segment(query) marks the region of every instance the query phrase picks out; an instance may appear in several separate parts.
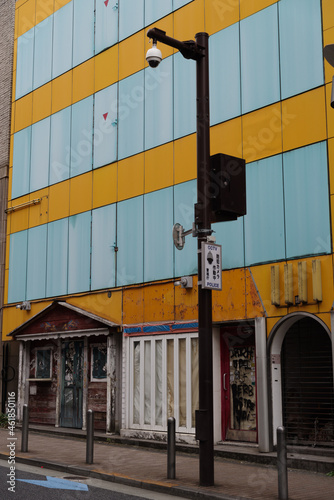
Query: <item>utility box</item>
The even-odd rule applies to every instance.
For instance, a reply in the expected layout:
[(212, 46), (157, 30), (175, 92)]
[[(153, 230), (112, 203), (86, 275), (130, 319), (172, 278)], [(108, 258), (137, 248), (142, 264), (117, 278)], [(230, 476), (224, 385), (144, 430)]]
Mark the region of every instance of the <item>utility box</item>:
[(224, 221), (235, 220), (239, 217), (246, 215), (246, 195), (245, 160), (240, 158), (235, 157), (219, 153), (210, 157), (210, 189), (209, 187), (211, 206), (211, 214), (210, 218), (212, 223)]

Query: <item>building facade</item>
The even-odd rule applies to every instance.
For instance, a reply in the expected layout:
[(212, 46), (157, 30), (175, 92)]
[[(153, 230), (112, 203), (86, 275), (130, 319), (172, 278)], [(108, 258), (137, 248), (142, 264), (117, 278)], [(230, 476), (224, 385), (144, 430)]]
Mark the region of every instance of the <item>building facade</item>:
[[(155, 70), (146, 65), (145, 54), (150, 45), (145, 32), (154, 25), (179, 40), (193, 39), (197, 31), (209, 33), (211, 154), (222, 153), (246, 159), (247, 215), (236, 220), (214, 224), (216, 242), (222, 245), (222, 291), (213, 292), (214, 441), (245, 441), (257, 443), (262, 451), (269, 451), (275, 443), (276, 426), (287, 426), (289, 443), (334, 446), (333, 356), (333, 273), (332, 218), (334, 116), (330, 106), (332, 68), (323, 60), (323, 46), (334, 41), (334, 8), (330, 0), (161, 0), (19, 0), (16, 4), (8, 215), (3, 323), (3, 341), (20, 343), (18, 395), (19, 410), (25, 402), (32, 407), (31, 422), (85, 428), (85, 411), (90, 408), (98, 414), (98, 427), (124, 435), (165, 439), (168, 416), (175, 416), (178, 439), (192, 442), (195, 438), (194, 412), (198, 405), (197, 241), (189, 235), (182, 251), (173, 247), (172, 226), (177, 222), (191, 229), (196, 198), (196, 64), (169, 47), (161, 46), (163, 61)], [(182, 287), (180, 277), (192, 276), (192, 287)]]

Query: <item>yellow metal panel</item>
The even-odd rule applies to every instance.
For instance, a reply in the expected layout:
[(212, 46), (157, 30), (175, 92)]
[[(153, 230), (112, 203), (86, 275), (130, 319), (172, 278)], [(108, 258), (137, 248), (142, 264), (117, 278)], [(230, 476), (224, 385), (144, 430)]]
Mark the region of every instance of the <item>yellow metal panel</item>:
[[(332, 276), (333, 276), (333, 262), (332, 255), (325, 255), (327, 256), (322, 256), (316, 259), (320, 262), (321, 268), (321, 276), (322, 298), (322, 302), (319, 303), (317, 307), (320, 312), (327, 312), (332, 309), (334, 293), (334, 288)], [(309, 296), (312, 297), (311, 293)], [(312, 282), (311, 278), (310, 280)]]
[[(324, 46), (334, 43), (334, 27), (332, 27), (323, 32), (323, 40)], [(324, 58), (325, 68), (325, 82), (327, 83), (332, 82), (333, 72), (333, 68)]]
[(6, 248), (5, 265), (5, 269), (9, 269), (9, 257), (10, 243), (10, 239), (8, 236), (6, 239)]
[(280, 266), (276, 265), (275, 266), (271, 266), (271, 303), (276, 306), (280, 306), (280, 288), (279, 271), (279, 267)]
[(237, 270), (223, 271), (222, 275), (223, 287), (222, 291), (213, 291), (212, 295), (213, 313), (213, 321), (225, 321), (243, 319), (246, 317), (245, 294), (245, 269), (235, 269)]
[(113, 164), (97, 169), (93, 171), (93, 208), (95, 208), (117, 202), (117, 163), (113, 163)]
[[(4, 273), (4, 304), (7, 304), (8, 302), (8, 289), (9, 275), (9, 271), (7, 268)], [(4, 319), (3, 319), (2, 326), (2, 331), (4, 337)], [(3, 318), (4, 318), (4, 309), (3, 311)]]
[[(240, 0), (240, 18), (242, 19), (251, 15), (277, 2), (277, 0)], [(231, 3), (234, 1), (232, 0), (228, 0), (226, 1)]]
[[(16, 42), (18, 35), (19, 17), (19, 11), (18, 7), (19, 1), (16, 2), (15, 19), (15, 23), (14, 34), (15, 44), (16, 46)], [(15, 65), (14, 68), (16, 67)]]
[(200, 32), (204, 32), (204, 25), (205, 15), (204, 0), (195, 0), (182, 8), (174, 12), (174, 36), (176, 39), (183, 40), (194, 39), (196, 33)]
[[(12, 186), (12, 179), (13, 169), (12, 165), (9, 169), (8, 189), (8, 199), (11, 200)], [(12, 203), (10, 202), (9, 201), (8, 206)], [(7, 224), (8, 226), (8, 223)]]
[(330, 194), (334, 194), (334, 140), (333, 138), (328, 140), (328, 155), (329, 167), (330, 187)]
[(282, 109), (283, 137), (283, 150), (286, 151), (320, 141), (325, 140), (327, 136), (326, 131), (326, 115), (325, 92), (324, 87), (319, 88), (284, 101)]
[(223, 153), (238, 157), (242, 156), (242, 123), (241, 118), (238, 118), (213, 126), (210, 131), (211, 145), (211, 154)]
[(49, 191), (49, 222), (69, 216), (69, 190), (70, 182), (71, 181), (67, 180), (60, 183), (50, 186)]
[(305, 261), (302, 261), (298, 262), (298, 295), (299, 301), (307, 303), (306, 302), (308, 301), (307, 284), (307, 262)]
[(120, 80), (143, 69), (145, 65), (145, 54), (144, 49), (145, 45), (144, 40), (144, 36), (146, 36), (146, 31), (142, 30), (123, 41), (119, 43), (119, 78)]
[(16, 101), (15, 100), (16, 83), (16, 71), (13, 71), (13, 75), (12, 88), (12, 102)]
[(289, 263), (284, 265), (284, 302), (288, 305), (290, 305), (294, 303), (293, 282), (293, 268), (292, 263)]
[(114, 83), (118, 80), (118, 46), (116, 45), (103, 52), (95, 57), (95, 92), (96, 92)]
[(15, 106), (15, 132), (16, 132), (31, 125), (32, 123), (32, 93), (27, 95), (16, 101)]
[[(29, 210), (27, 206), (11, 213), (7, 216), (10, 220), (10, 227), (12, 233), (20, 231), (28, 228), (29, 222)], [(24, 203), (29, 202), (29, 194), (21, 197), (14, 200), (12, 204), (12, 207), (18, 206)]]
[(11, 110), (11, 122), (10, 133), (13, 134), (14, 134), (15, 130), (15, 118), (16, 102), (13, 102)]
[(193, 289), (186, 289), (180, 286), (175, 286), (175, 321), (193, 320), (197, 320), (198, 316), (198, 297), (197, 276), (193, 276)]
[[(326, 104), (327, 124), (327, 134), (328, 138), (334, 137), (334, 112), (332, 107), (331, 106), (332, 83), (325, 85), (326, 93)], [(333, 76), (334, 74), (334, 67), (333, 69)]]
[(78, 66), (73, 69), (73, 103), (81, 100), (93, 94), (94, 92), (94, 66), (95, 62), (94, 58), (89, 60)]
[(334, 27), (334, 4), (332, 0), (322, 0), (322, 6), (323, 26), (323, 30), (326, 30), (331, 28)]
[(73, 297), (67, 300), (68, 303), (92, 313), (104, 318), (117, 324), (122, 324), (122, 290), (113, 290), (110, 297), (108, 297), (108, 291), (96, 294), (91, 294), (83, 296)]
[(154, 283), (151, 285), (144, 287), (144, 322), (170, 321), (174, 321), (174, 282), (170, 283)]
[(239, 21), (239, 0), (205, 0), (205, 30), (210, 35), (223, 29)]
[(32, 119), (33, 123), (34, 123), (45, 118), (51, 114), (51, 82), (50, 82), (37, 89), (33, 93), (33, 106)]
[[(147, 31), (151, 28), (156, 27), (166, 32), (166, 35), (173, 37), (173, 14), (170, 15), (165, 17), (166, 18), (161, 19), (145, 29), (145, 35), (144, 37), (145, 41), (144, 54), (146, 55), (147, 50), (152, 47), (152, 42), (146, 35)], [(159, 44), (159, 47), (162, 53), (162, 57), (165, 58), (173, 54), (176, 51), (172, 47), (166, 46), (168, 45)], [(145, 66), (148, 66), (148, 64), (145, 59)]]
[(20, 36), (26, 32), (30, 29), (35, 25), (35, 11), (36, 13), (35, 4), (35, 0), (28, 0), (19, 7), (18, 25), (17, 36)]
[(144, 290), (142, 286), (140, 287), (129, 288), (123, 290), (123, 323), (126, 324), (144, 323)]
[(36, 25), (54, 13), (54, 0), (36, 0)]
[(289, 123), (291, 118), (285, 117), (284, 106), (282, 113), (280, 102), (246, 115), (242, 118), (243, 138), (243, 145), (242, 156), (247, 162), (251, 162), (263, 158), (277, 154), (282, 152), (282, 128), (284, 129), (284, 123)]
[(173, 185), (173, 143), (169, 143), (150, 150), (145, 153), (145, 193), (161, 189)]
[(11, 339), (6, 335), (11, 332), (45, 308), (51, 303), (49, 302), (31, 302), (31, 311), (25, 311), (18, 309), (14, 306), (3, 308), (3, 327), (2, 340), (9, 340)]
[(13, 72), (16, 72), (17, 58), (17, 39), (14, 40), (13, 55)]
[(52, 81), (52, 114), (71, 105), (72, 103), (72, 70), (62, 75)]
[(253, 276), (249, 268), (245, 269), (245, 296), (246, 312), (245, 316), (248, 318), (253, 318), (266, 315), (266, 314), (262, 300), (258, 290)]
[(174, 183), (176, 184), (188, 181), (197, 178), (197, 164), (196, 141), (196, 134), (192, 134), (192, 135), (182, 138), (174, 142)]
[(121, 161), (118, 164), (118, 201), (130, 198), (143, 194), (144, 190), (144, 153), (139, 154)]
[[(274, 316), (287, 314), (287, 309), (284, 307), (278, 309), (278, 308), (271, 303), (271, 264), (264, 265), (251, 267), (253, 278), (262, 300), (265, 310), (269, 317)], [(279, 265), (279, 278), (281, 283), (283, 283), (283, 265)], [(284, 304), (283, 286), (280, 292), (280, 302), (283, 306)]]
[(31, 201), (35, 199), (41, 198), (41, 202), (35, 205), (31, 205), (29, 208), (29, 227), (32, 227), (47, 223), (48, 222), (49, 200), (48, 196), (49, 188), (46, 188), (39, 191), (32, 193), (29, 197)]
[(312, 263), (312, 272), (313, 294), (313, 300), (314, 300), (321, 303), (323, 295), (322, 292), (322, 279), (321, 268), (321, 264), (320, 260), (313, 260)]
[(90, 210), (92, 209), (92, 171), (86, 173), (70, 179), (70, 215), (72, 215)]

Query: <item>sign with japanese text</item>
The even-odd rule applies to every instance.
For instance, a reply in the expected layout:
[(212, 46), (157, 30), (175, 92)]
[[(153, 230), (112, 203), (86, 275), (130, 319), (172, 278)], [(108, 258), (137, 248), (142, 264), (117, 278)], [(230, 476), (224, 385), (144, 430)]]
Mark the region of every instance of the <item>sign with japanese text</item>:
[(202, 242), (201, 250), (202, 254), (202, 282), (201, 286), (205, 289), (222, 290), (221, 262), (222, 258), (222, 250), (221, 245), (218, 245), (210, 243)]

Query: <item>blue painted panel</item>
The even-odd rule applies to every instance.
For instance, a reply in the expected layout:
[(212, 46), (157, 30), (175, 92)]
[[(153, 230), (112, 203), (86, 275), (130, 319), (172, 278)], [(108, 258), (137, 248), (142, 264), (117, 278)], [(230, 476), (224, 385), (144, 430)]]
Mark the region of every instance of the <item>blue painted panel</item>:
[(145, 0), (145, 27), (153, 23), (157, 20), (171, 13), (173, 9), (172, 0), (165, 0), (162, 2), (155, 0)]
[(196, 132), (196, 65), (195, 61), (185, 59), (180, 53), (177, 53), (173, 56), (174, 60), (174, 139)]
[(71, 139), (71, 143), (70, 176), (72, 177), (88, 171), (92, 169), (93, 141), (93, 96), (92, 96), (80, 101), (72, 106)]
[(96, 21), (95, 44), (95, 53), (97, 54), (107, 48), (117, 43), (118, 41), (118, 8), (116, 8), (116, 0), (110, 0), (106, 4), (106, 0), (96, 0)]
[(175, 10), (187, 4), (188, 3), (192, 2), (194, 0), (173, 0), (173, 10)]
[(28, 254), (27, 277), (27, 300), (31, 300), (45, 297), (46, 291), (46, 268), (47, 246), (47, 224), (29, 229), (28, 236)]
[(327, 164), (327, 152), (326, 143), (322, 142), (283, 154), (286, 225), (286, 236), (287, 258), (324, 253), (330, 253), (331, 249), (329, 212), (329, 194)]
[(143, 282), (143, 196), (139, 196), (131, 199), (120, 202), (117, 206), (117, 244), (118, 248), (117, 257), (117, 286), (121, 286), (130, 284)]
[(67, 71), (72, 67), (72, 56), (73, 34), (73, 2), (70, 2), (54, 13), (54, 27), (53, 50), (53, 55), (52, 78), (54, 78)]
[(123, 40), (134, 33), (144, 28), (144, 0), (118, 0), (119, 8), (119, 40)]
[(115, 278), (116, 256), (115, 250), (116, 240), (116, 205), (112, 204), (92, 211), (92, 257), (91, 286), (92, 290), (111, 287), (115, 287)]
[(67, 293), (68, 269), (68, 217), (48, 224), (47, 255), (47, 270), (46, 293), (47, 297), (61, 295)]
[(40, 189), (48, 185), (49, 175), (49, 165), (50, 143), (50, 117), (49, 117), (32, 125), (31, 130), (31, 160), (30, 183), (30, 192)]
[(211, 36), (209, 40), (210, 80), (210, 121), (212, 126), (216, 124), (240, 115), (241, 111), (240, 86), (240, 61), (239, 38), (239, 22)]
[(244, 237), (244, 218), (240, 217), (235, 221), (231, 221), (216, 223), (212, 225), (212, 229), (216, 232), (213, 234), (216, 238), (216, 243), (222, 245), (222, 269), (231, 269), (245, 266)]
[(94, 16), (95, 0), (73, 0), (74, 8), (73, 17), (74, 15), (73, 30), (73, 67), (88, 59), (94, 55)]
[(322, 44), (322, 25), (320, 0), (282, 0), (278, 3), (279, 11), (280, 47), (281, 77), (282, 99), (292, 96), (323, 84), (324, 82)]
[(171, 236), (173, 224), (173, 187), (157, 191), (144, 195), (144, 281), (146, 282), (161, 279), (173, 277), (173, 241)]
[(117, 84), (115, 84), (95, 94), (94, 121), (94, 168), (109, 164), (117, 160)]
[(24, 95), (32, 91), (33, 85), (33, 66), (34, 44), (34, 34), (35, 28), (32, 28), (24, 34), (19, 37), (17, 43), (17, 55), (16, 78), (16, 90), (15, 99), (18, 99)]
[(118, 159), (122, 159), (140, 152), (144, 150), (144, 99), (145, 95), (144, 84), (144, 71), (141, 71), (119, 82), (119, 107), (118, 150)]
[(68, 293), (73, 293), (87, 291), (90, 289), (90, 260), (91, 238), (91, 212), (89, 211), (73, 216), (69, 218), (69, 225), (68, 278)]
[(50, 158), (50, 175), (49, 179), (51, 185), (69, 178), (70, 158), (70, 142), (71, 120), (71, 107), (68, 107), (51, 116), (51, 135)]
[(14, 134), (13, 164), (12, 185), (12, 198), (18, 197), (29, 192), (30, 164), (31, 166), (31, 127), (28, 127)]
[(242, 98), (242, 112), (246, 113), (253, 110), (270, 104), (280, 99), (279, 64), (278, 31), (278, 22), (277, 5), (275, 4), (245, 19), (240, 22), (241, 48), (241, 76)]
[[(173, 82), (172, 57), (168, 57), (162, 61), (158, 68), (147, 67), (145, 70), (145, 149), (149, 149), (170, 141), (173, 139)], [(155, 84), (151, 83), (155, 77)]]
[[(185, 231), (191, 229), (194, 219), (194, 205), (197, 200), (197, 180), (190, 181), (180, 184), (174, 186), (174, 223), (179, 223), (183, 226)], [(174, 259), (175, 263), (174, 270), (174, 275), (177, 277), (187, 275), (191, 275), (197, 273), (198, 264), (197, 261), (197, 239), (190, 235), (185, 238), (185, 245), (183, 249), (179, 250), (174, 247)]]
[(282, 156), (278, 155), (256, 162), (247, 165), (246, 170), (247, 202), (247, 214), (244, 218), (245, 230), (245, 246), (246, 266), (256, 263), (284, 259), (285, 255), (284, 218), (283, 193)]
[(53, 16), (50, 16), (36, 26), (35, 31), (34, 60), (34, 69), (33, 88), (35, 89), (40, 86), (51, 80), (52, 62), (52, 52), (53, 30)]
[(8, 299), (8, 303), (22, 301), (26, 299), (26, 284), (27, 262), (27, 230), (19, 232), (10, 235), (10, 244), (9, 267)]

